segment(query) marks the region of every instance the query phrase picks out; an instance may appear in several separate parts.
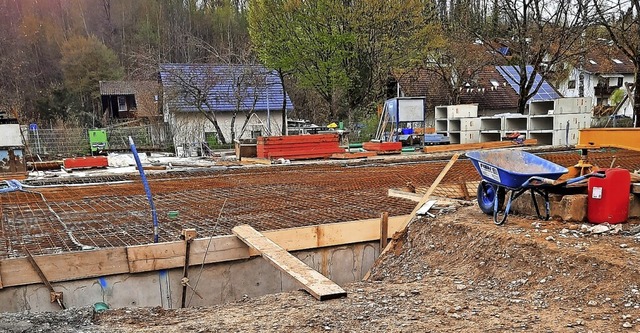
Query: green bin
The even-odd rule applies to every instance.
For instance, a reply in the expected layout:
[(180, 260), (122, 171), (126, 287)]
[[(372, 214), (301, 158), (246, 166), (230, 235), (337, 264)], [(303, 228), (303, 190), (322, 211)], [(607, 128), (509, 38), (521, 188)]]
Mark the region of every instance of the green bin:
[(89, 141), (91, 149), (92, 154), (105, 150), (107, 147), (108, 142), (107, 139), (107, 134), (105, 130), (88, 130), (89, 137)]

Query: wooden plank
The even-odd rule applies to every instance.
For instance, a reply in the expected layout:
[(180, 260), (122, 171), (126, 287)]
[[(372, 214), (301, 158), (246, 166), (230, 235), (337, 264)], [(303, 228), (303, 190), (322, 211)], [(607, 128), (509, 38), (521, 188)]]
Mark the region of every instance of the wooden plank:
[[(129, 272), (134, 273), (174, 268), (180, 267), (184, 264), (185, 252), (184, 242), (180, 241), (136, 246), (126, 248)], [(212, 263), (250, 258), (249, 250), (247, 246), (232, 236), (220, 236), (211, 238), (197, 239), (192, 242), (191, 247), (190, 261), (192, 265), (202, 264), (204, 258), (204, 263)]]
[(257, 140), (257, 146), (276, 146), (296, 144), (305, 143), (319, 143), (338, 142), (339, 140), (338, 134), (329, 134), (325, 135), (323, 134), (321, 135), (306, 135), (290, 136), (268, 137), (262, 138), (260, 136)]
[(427, 146), (423, 148), (423, 152), (428, 153), (445, 152), (465, 150), (485, 149), (513, 147), (535, 145), (537, 144), (537, 139), (527, 139), (521, 144), (517, 144), (512, 141), (495, 141), (480, 143), (457, 144), (445, 145)]
[(241, 162), (243, 164), (258, 164), (271, 165), (271, 160), (269, 159), (260, 158), (242, 157)]
[[(125, 273), (129, 272), (128, 268), (125, 248), (113, 248), (106, 249), (41, 256), (38, 255), (40, 268), (46, 273), (47, 277), (51, 282), (75, 280), (78, 279)], [(14, 259), (7, 259), (2, 261), (1, 274), (4, 287), (42, 283), (37, 273), (26, 258), (16, 258)]]
[(363, 145), (363, 149), (364, 149), (368, 151), (385, 151), (389, 152), (394, 151), (400, 151), (402, 148), (402, 143), (400, 142), (364, 142)]
[(415, 193), (394, 189), (388, 189), (388, 195), (389, 197), (393, 197), (410, 200), (415, 202), (419, 202), (421, 200), (422, 196), (422, 195)]
[[(379, 225), (381, 219), (378, 218), (363, 220), (319, 225), (308, 227), (302, 227), (269, 231), (262, 232), (263, 234), (287, 251), (293, 251), (357, 243), (379, 240), (380, 236)], [(408, 215), (389, 217), (389, 224), (387, 233), (392, 234), (397, 231)], [(252, 255), (257, 255), (257, 252), (252, 252)]]
[(354, 153), (348, 152), (350, 153), (335, 153), (329, 158), (334, 159), (353, 159), (366, 158), (374, 156), (378, 156), (376, 152), (352, 152)]
[[(415, 216), (418, 210), (428, 201), (430, 196), (435, 190), (444, 177), (451, 168), (458, 158), (459, 154), (455, 153), (451, 158), (447, 165), (446, 165), (438, 176), (431, 185), (420, 201), (416, 205), (411, 213), (405, 220), (401, 226), (400, 232), (405, 232), (408, 227)], [(374, 268), (378, 264), (381, 258), (391, 249), (395, 246), (395, 238), (389, 243), (380, 254), (378, 258), (374, 264)], [(365, 274), (364, 280), (366, 280), (370, 277), (371, 269)]]
[(329, 279), (311, 268), (256, 230), (248, 225), (237, 226), (232, 229), (233, 233), (248, 245), (258, 250), (265, 259), (283, 272), (289, 275), (301, 284), (305, 290), (314, 296), (317, 300), (324, 300), (342, 297), (347, 295), (346, 291)]

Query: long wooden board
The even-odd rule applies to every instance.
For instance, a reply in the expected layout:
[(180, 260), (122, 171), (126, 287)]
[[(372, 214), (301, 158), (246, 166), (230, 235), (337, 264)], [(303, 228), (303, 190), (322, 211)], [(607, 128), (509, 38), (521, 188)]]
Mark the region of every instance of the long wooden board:
[[(126, 247), (129, 272), (134, 273), (174, 268), (184, 265), (185, 249), (184, 242), (178, 241), (176, 242), (154, 244)], [(212, 263), (250, 258), (249, 248), (235, 237), (228, 237), (222, 236), (213, 238), (197, 239), (193, 241), (190, 247), (190, 260), (191, 265), (198, 265), (204, 263)]]
[(345, 290), (329, 279), (311, 268), (256, 230), (250, 226), (246, 225), (237, 226), (232, 229), (233, 233), (244, 242), (251, 247), (255, 249), (268, 261), (283, 272), (289, 275), (301, 284), (305, 290), (319, 300), (324, 300), (343, 297), (347, 294)]
[(495, 141), (479, 143), (459, 144), (428, 146), (424, 147), (423, 150), (426, 153), (446, 152), (453, 151), (469, 150), (480, 149), (503, 148), (523, 146), (536, 145), (537, 143), (537, 139), (525, 139), (522, 145), (514, 143), (513, 141)]
[[(127, 257), (125, 248), (112, 248), (108, 249), (96, 250), (82, 252), (76, 252), (41, 256), (37, 256), (40, 268), (51, 282), (75, 280), (79, 277), (100, 276), (125, 273), (129, 272), (127, 261)], [(41, 280), (36, 271), (29, 262), (27, 258), (3, 259), (1, 266), (1, 274), (4, 287), (33, 284), (40, 284)], [(98, 272), (99, 275), (92, 275), (91, 272)]]

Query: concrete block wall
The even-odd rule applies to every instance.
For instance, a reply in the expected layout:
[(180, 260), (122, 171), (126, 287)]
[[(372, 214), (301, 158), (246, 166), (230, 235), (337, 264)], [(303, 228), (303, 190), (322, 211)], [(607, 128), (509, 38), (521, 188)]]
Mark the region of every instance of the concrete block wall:
[[(492, 141), (499, 141), (509, 133), (519, 132), (529, 138), (537, 139), (540, 145), (572, 145), (578, 143), (579, 129), (589, 128), (591, 124), (590, 98), (562, 98), (552, 101), (541, 101), (531, 102), (529, 106), (529, 114), (506, 114), (476, 118), (477, 114), (477, 105), (475, 112), (468, 105), (437, 106), (435, 110), (435, 120), (436, 132), (449, 136), (451, 143), (472, 143)], [(567, 123), (569, 127), (569, 132), (567, 137)], [(470, 130), (474, 133), (466, 133)]]

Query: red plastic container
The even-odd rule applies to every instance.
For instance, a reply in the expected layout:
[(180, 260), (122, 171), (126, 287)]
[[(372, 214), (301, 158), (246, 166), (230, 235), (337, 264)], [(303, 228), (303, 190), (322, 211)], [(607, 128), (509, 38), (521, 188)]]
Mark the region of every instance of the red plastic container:
[(599, 178), (593, 177), (588, 180), (587, 218), (590, 223), (608, 223), (612, 224), (625, 222), (628, 217), (630, 186), (630, 175), (629, 170), (613, 168), (604, 170), (605, 178)]

